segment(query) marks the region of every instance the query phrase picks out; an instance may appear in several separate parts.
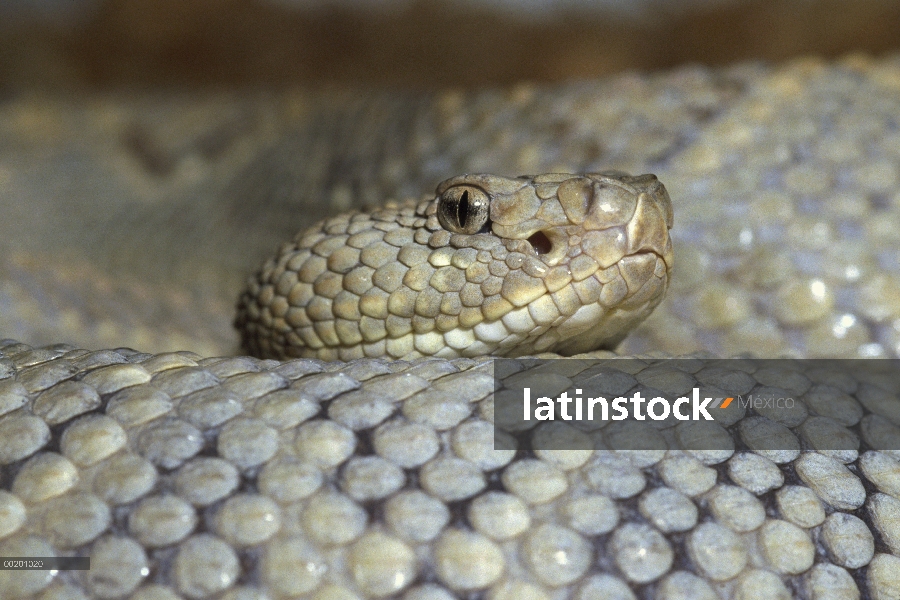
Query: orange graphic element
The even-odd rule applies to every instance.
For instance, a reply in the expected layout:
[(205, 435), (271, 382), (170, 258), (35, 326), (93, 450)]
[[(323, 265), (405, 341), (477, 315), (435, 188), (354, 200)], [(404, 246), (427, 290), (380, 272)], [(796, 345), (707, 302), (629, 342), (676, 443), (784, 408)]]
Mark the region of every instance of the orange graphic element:
[(724, 401), (720, 407), (721, 409), (727, 408), (732, 401), (733, 399), (731, 396)]

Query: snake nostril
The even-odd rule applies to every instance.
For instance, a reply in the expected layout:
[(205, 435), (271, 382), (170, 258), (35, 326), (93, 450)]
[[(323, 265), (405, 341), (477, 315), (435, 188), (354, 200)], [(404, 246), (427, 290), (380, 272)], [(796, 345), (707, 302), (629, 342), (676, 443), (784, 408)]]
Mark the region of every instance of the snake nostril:
[(548, 237), (542, 231), (538, 231), (530, 236), (527, 241), (531, 244), (537, 254), (542, 255), (551, 252), (552, 248), (552, 243)]

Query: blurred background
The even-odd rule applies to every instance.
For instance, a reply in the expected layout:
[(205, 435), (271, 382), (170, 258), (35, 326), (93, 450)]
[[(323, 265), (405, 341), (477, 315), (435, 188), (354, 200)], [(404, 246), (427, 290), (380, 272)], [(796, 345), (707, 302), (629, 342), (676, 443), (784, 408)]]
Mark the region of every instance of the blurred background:
[[(611, 168), (664, 174), (672, 195), (719, 207), (757, 194), (743, 183), (781, 181), (770, 171), (731, 169), (707, 144), (743, 130), (744, 102), (787, 94), (781, 118), (797, 105), (798, 128), (774, 122), (753, 130), (780, 139), (832, 118), (827, 111), (812, 120), (803, 111), (832, 110), (847, 122), (834, 147), (849, 174), (835, 181), (893, 184), (893, 169), (870, 138), (856, 146), (855, 136), (881, 136), (896, 110), (889, 67), (877, 85), (856, 74), (868, 60), (900, 51), (900, 0), (184, 0), (0, 0), (0, 335), (36, 345), (65, 342), (88, 348), (127, 346), (147, 351), (189, 349), (208, 356), (237, 352), (233, 302), (246, 279), (277, 244), (321, 218), (349, 208), (427, 192), (447, 175), (478, 170), (508, 174)], [(785, 85), (782, 78), (749, 86), (766, 68), (746, 61), (770, 61), (790, 77), (816, 72), (816, 61), (848, 55), (835, 88)], [(539, 103), (544, 86), (512, 85), (526, 80), (540, 84), (612, 76), (598, 81), (565, 83), (571, 103)], [(823, 165), (805, 157), (794, 180), (814, 189)], [(689, 298), (683, 304), (703, 314), (706, 301)], [(677, 350), (695, 339), (685, 325)], [(730, 114), (738, 129), (714, 129)], [(887, 206), (887, 191), (879, 190), (873, 205)], [(880, 231), (900, 230), (879, 215)], [(842, 205), (837, 191), (822, 206)], [(881, 105), (889, 117), (868, 121)], [(515, 126), (519, 114), (527, 116), (529, 127)], [(689, 163), (671, 167), (673, 153)], [(719, 71), (702, 68), (745, 63)], [(681, 225), (683, 238), (697, 233)], [(656, 311), (664, 323), (670, 312)]]
[(521, 80), (546, 81), (592, 77), (626, 69), (655, 70), (692, 62), (716, 66), (749, 59), (780, 60), (800, 55), (837, 56), (854, 50), (879, 55), (900, 48), (900, 2), (893, 0), (246, 0), (4, 0), (0, 1), (0, 90), (21, 89), (49, 90), (195, 87), (272, 86), (328, 82), (428, 89), (460, 85), (505, 84)]

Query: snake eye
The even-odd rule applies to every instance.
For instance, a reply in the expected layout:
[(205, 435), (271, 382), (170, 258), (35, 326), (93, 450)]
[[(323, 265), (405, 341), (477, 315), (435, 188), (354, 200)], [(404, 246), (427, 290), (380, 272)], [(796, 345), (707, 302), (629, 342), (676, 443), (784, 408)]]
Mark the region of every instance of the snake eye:
[(469, 234), (475, 234), (485, 231), (489, 221), (489, 197), (484, 191), (477, 187), (466, 185), (459, 185), (447, 189), (439, 198), (437, 214), (440, 224), (446, 229), (454, 233)]

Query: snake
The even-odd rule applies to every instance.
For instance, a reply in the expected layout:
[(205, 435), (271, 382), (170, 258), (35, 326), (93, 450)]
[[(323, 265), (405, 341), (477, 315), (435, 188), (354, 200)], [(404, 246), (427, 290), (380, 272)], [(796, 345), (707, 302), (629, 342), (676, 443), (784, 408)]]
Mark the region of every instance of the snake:
[(348, 361), (368, 356), (407, 359), (422, 357), (518, 356), (546, 351), (567, 355), (615, 346), (663, 300), (674, 258), (668, 231), (674, 221), (670, 198), (655, 176), (623, 176), (547, 174), (516, 179), (478, 174), (451, 178), (438, 185), (435, 197), (422, 203), (390, 206), (378, 212), (338, 216), (301, 235), (266, 263), (240, 299), (236, 326), (242, 333), (242, 346), (253, 355), (268, 358), (304, 357)]
[[(91, 556), (88, 571), (0, 571), (2, 598), (449, 599), (899, 598), (900, 572), (900, 454), (882, 441), (897, 435), (896, 390), (874, 395), (860, 372), (843, 380), (830, 373), (700, 367), (713, 355), (888, 358), (897, 354), (900, 153), (896, 125), (900, 66), (895, 59), (852, 57), (834, 64), (810, 59), (777, 67), (688, 68), (654, 76), (625, 75), (602, 81), (420, 96), (299, 93), (286, 99), (277, 144), (177, 143), (171, 161), (140, 135), (125, 138), (137, 158), (120, 169), (170, 170), (188, 190), (187, 201), (90, 215), (99, 237), (79, 251), (91, 261), (77, 271), (122, 297), (128, 324), (164, 256), (177, 257), (182, 267), (165, 272), (169, 281), (197, 280), (196, 302), (159, 292), (165, 318), (195, 310), (218, 266), (244, 265), (225, 278), (228, 290), (260, 260), (239, 297), (236, 318), (243, 350), (217, 356), (170, 348), (148, 353), (114, 344), (0, 341), (0, 557)], [(754, 450), (736, 433), (734, 451), (718, 456), (675, 449), (657, 453), (502, 450), (493, 446), (494, 356), (522, 357), (611, 357), (613, 349), (641, 366), (626, 374), (634, 385), (703, 385), (730, 394), (776, 389), (796, 394), (804, 406), (783, 427), (799, 441), (796, 453)], [(103, 340), (79, 282), (30, 274), (74, 258), (34, 252), (24, 236), (15, 256), (8, 248), (2, 272), (7, 296), (21, 280), (42, 291), (24, 301), (67, 299), (66, 322)], [(280, 206), (306, 187), (344, 210), (319, 222), (321, 202), (301, 206), (300, 233), (264, 260), (266, 240), (291, 226)], [(244, 236), (194, 245), (191, 231), (166, 226), (172, 214)], [(857, 449), (838, 454), (815, 448), (814, 424), (835, 436), (857, 436)], [(653, 360), (674, 354), (695, 362), (672, 383), (652, 368)], [(177, 319), (158, 318), (136, 334), (150, 349)], [(197, 156), (219, 151), (196, 187)], [(262, 126), (238, 139), (275, 136), (263, 110)], [(736, 428), (763, 414), (734, 413)], [(41, 252), (68, 238), (43, 235)], [(0, 182), (16, 191), (17, 177), (1, 171)], [(91, 127), (117, 127), (115, 119), (93, 118)], [(36, 321), (28, 309), (11, 331)], [(828, 412), (823, 393), (842, 411)]]

